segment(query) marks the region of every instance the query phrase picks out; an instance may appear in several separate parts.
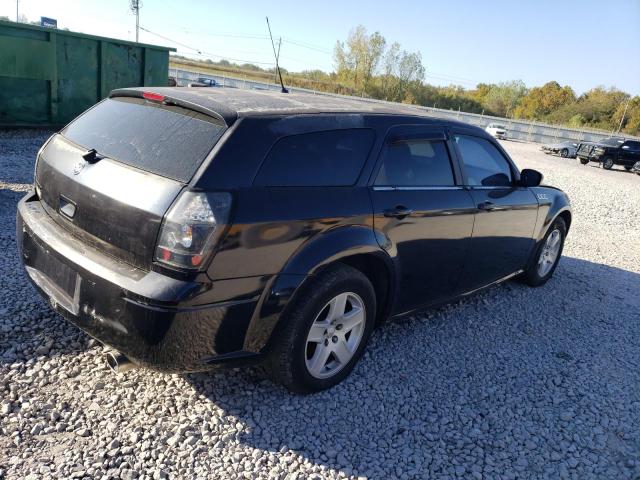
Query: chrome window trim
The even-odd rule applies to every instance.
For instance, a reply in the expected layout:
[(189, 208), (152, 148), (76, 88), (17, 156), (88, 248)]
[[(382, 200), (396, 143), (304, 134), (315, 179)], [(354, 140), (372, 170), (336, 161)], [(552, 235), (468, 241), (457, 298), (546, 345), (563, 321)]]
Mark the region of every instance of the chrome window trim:
[(373, 191), (419, 191), (432, 190), (436, 191), (441, 190), (463, 190), (466, 188), (462, 186), (396, 186), (373, 186)]
[(517, 185), (499, 186), (482, 186), (468, 185), (467, 188), (471, 190), (498, 190), (511, 189), (515, 189), (519, 187)]

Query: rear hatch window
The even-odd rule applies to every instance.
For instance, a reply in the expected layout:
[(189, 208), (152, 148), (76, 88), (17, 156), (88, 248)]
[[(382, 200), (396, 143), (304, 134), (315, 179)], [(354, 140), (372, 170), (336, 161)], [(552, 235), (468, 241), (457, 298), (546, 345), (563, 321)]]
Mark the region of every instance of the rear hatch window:
[(87, 150), (94, 149), (101, 155), (140, 169), (185, 183), (190, 180), (227, 127), (222, 122), (207, 115), (180, 107), (153, 103), (141, 98), (117, 97), (107, 99), (86, 112), (66, 127), (62, 132), (65, 137)]

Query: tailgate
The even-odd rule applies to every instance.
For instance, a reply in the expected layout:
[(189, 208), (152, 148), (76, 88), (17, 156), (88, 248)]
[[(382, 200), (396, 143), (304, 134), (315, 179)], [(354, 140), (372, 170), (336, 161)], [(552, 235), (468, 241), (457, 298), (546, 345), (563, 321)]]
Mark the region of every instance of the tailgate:
[(139, 98), (123, 97), (104, 100), (80, 116), (52, 138), (42, 150), (37, 162), (35, 179), (38, 193), (45, 209), (54, 220), (84, 241), (113, 256), (143, 269), (151, 268), (157, 238), (164, 214), (207, 157), (227, 127), (220, 119), (183, 107)]
[(156, 238), (164, 214), (183, 187), (180, 182), (127, 166), (106, 157), (93, 164), (89, 164), (81, 157), (87, 150), (74, 144), (60, 135), (56, 135), (47, 145), (39, 158), (36, 171), (36, 182), (42, 203), (48, 213), (59, 223), (85, 242), (133, 265), (148, 269), (152, 260)]
[(581, 143), (577, 151), (577, 155), (581, 155), (586, 157), (590, 155), (594, 147), (594, 145), (590, 144)]

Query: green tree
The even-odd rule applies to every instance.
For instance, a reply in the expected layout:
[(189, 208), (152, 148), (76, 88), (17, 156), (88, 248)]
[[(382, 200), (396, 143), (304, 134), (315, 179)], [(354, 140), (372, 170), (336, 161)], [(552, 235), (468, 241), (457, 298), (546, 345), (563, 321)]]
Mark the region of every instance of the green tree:
[(516, 118), (524, 118), (528, 119), (541, 120), (547, 115), (561, 107), (576, 101), (575, 93), (569, 86), (561, 87), (556, 81), (551, 81), (540, 87), (534, 87), (522, 98), (520, 103), (514, 112)]
[(375, 32), (369, 36), (364, 26), (360, 25), (350, 32), (346, 42), (338, 41), (334, 49), (334, 59), (338, 78), (354, 87), (358, 91), (365, 92), (371, 79), (376, 72), (379, 65), (385, 49), (386, 41), (379, 32)]
[(612, 117), (612, 122), (619, 127), (622, 122), (622, 132), (632, 135), (640, 135), (640, 96), (636, 96), (628, 101), (621, 104), (620, 105)]
[(526, 86), (522, 80), (514, 80), (516, 81), (505, 82), (492, 86), (486, 95), (483, 103), (486, 109), (501, 117), (511, 116), (521, 100), (526, 94)]

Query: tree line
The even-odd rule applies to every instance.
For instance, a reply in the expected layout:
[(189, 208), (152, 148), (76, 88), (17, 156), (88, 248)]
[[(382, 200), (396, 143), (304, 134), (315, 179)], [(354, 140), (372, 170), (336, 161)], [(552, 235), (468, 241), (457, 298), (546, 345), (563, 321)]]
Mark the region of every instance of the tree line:
[(561, 86), (557, 81), (551, 81), (540, 87), (527, 88), (521, 80), (492, 84), (480, 83), (470, 90), (456, 85), (441, 87), (427, 84), (424, 80), (426, 70), (419, 52), (407, 52), (397, 43), (389, 44), (379, 32), (369, 34), (363, 26), (359, 26), (351, 31), (346, 41), (338, 41), (334, 49), (335, 72), (331, 74), (337, 81), (365, 96), (399, 102), (505, 117), (538, 121), (575, 127), (589, 127), (640, 135), (640, 95), (632, 98), (629, 94), (614, 88), (596, 87), (578, 96), (570, 86)]
[[(550, 81), (539, 87), (528, 88), (521, 79), (494, 84), (480, 83), (473, 88), (465, 88), (459, 85), (435, 86), (425, 82), (426, 71), (420, 52), (407, 52), (396, 42), (390, 43), (378, 32), (370, 33), (361, 25), (351, 31), (346, 40), (337, 42), (334, 49), (334, 71), (329, 73), (319, 70), (307, 70), (299, 72), (291, 72), (281, 68), (285, 83), (291, 86), (432, 107), (518, 119), (530, 120), (576, 128), (587, 127), (640, 136), (640, 96), (634, 97), (614, 87), (608, 88), (598, 86), (578, 96), (571, 87), (561, 85), (555, 81)], [(250, 73), (255, 79), (275, 81), (275, 68), (266, 69), (250, 64), (237, 65), (225, 60), (218, 62), (206, 60), (207, 64), (221, 71)]]

